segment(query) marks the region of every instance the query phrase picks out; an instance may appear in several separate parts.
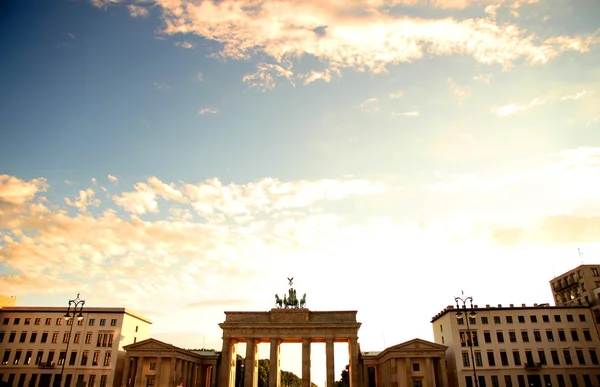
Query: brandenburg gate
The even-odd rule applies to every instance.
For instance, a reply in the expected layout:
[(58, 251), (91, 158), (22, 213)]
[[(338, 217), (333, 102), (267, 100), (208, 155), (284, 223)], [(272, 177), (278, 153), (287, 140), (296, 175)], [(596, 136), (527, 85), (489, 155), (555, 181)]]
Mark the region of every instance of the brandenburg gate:
[(270, 343), (270, 356), (269, 387), (280, 387), (280, 344), (285, 343), (302, 343), (302, 387), (311, 387), (311, 342), (326, 343), (326, 377), (327, 387), (333, 387), (335, 379), (334, 364), (334, 342), (348, 343), (349, 357), (350, 387), (362, 387), (362, 378), (359, 360), (358, 331), (361, 325), (356, 319), (357, 311), (326, 311), (314, 312), (305, 308), (306, 294), (299, 302), (296, 296), (296, 290), (292, 288), (292, 279), (288, 278), (290, 287), (288, 295), (284, 295), (283, 301), (276, 295), (276, 307), (267, 312), (225, 312), (226, 318), (224, 322), (219, 324), (223, 331), (223, 339), (218, 387), (234, 387), (236, 371), (236, 343), (246, 343), (246, 350), (244, 368), (244, 387), (258, 387), (258, 343)]

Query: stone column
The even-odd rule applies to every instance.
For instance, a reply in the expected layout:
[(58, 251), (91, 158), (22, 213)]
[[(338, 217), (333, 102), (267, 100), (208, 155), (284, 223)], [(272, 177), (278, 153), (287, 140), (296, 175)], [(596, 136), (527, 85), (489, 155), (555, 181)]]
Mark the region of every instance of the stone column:
[(441, 370), (441, 373), (442, 387), (448, 387), (449, 384), (447, 372), (446, 362), (444, 357), (440, 357), (442, 358), (439, 358), (439, 362)]
[(173, 387), (177, 385), (176, 378), (176, 370), (177, 360), (175, 357), (171, 357), (171, 365), (169, 375), (169, 380), (168, 387)]
[(198, 366), (197, 382), (196, 386), (199, 387), (207, 387), (206, 382), (207, 377), (206, 373), (207, 369), (204, 365), (200, 364)]
[(162, 357), (158, 356), (160, 357), (157, 357), (157, 361), (155, 373), (155, 387), (160, 387), (161, 385), (161, 375), (162, 361)]
[(234, 387), (234, 385), (231, 381), (233, 371), (233, 378), (235, 378), (235, 361), (233, 355), (233, 343), (231, 338), (225, 337), (223, 339), (221, 358), (221, 366), (218, 387)]
[(432, 361), (431, 357), (427, 357), (425, 360), (426, 364), (426, 371), (427, 383), (426, 387), (436, 387), (435, 375), (432, 363)]
[(188, 369), (188, 361), (186, 360), (182, 360), (181, 369), (181, 381), (184, 385), (184, 387), (190, 387), (188, 383), (188, 379), (187, 375)]
[(407, 386), (411, 386), (413, 385), (412, 380), (412, 369), (411, 358), (407, 358), (409, 357), (405, 358), (406, 376)]
[(333, 338), (327, 338), (326, 341), (326, 387), (334, 387), (335, 377), (334, 348), (334, 343)]
[(363, 365), (363, 379), (362, 384), (363, 382), (363, 387), (372, 387), (374, 386), (369, 386), (369, 378), (368, 365), (364, 364)]
[(377, 364), (374, 368), (375, 380), (375, 386), (373, 387), (378, 387), (380, 386), (379, 375), (379, 367)]
[(258, 363), (257, 359), (258, 345), (257, 341), (253, 338), (246, 338), (246, 353), (244, 371), (244, 387), (258, 387)]
[(124, 369), (121, 386), (124, 387), (129, 387), (129, 379), (131, 364), (131, 357), (128, 355), (126, 355), (124, 365)]
[(273, 338), (270, 341), (270, 359), (269, 382), (269, 387), (280, 387), (280, 357), (279, 359), (280, 351), (280, 343), (279, 339)]
[(358, 342), (356, 337), (348, 339), (349, 345), (349, 353), (350, 387), (361, 387), (360, 383), (359, 366)]
[(135, 381), (134, 386), (137, 387), (141, 387), (143, 386), (142, 382), (143, 376), (143, 363), (144, 357), (140, 356), (137, 359), (137, 363)]
[(218, 367), (215, 363), (215, 365), (211, 365), (210, 370), (210, 387), (217, 387), (218, 377)]
[(311, 338), (303, 338), (302, 341), (302, 387), (311, 387)]

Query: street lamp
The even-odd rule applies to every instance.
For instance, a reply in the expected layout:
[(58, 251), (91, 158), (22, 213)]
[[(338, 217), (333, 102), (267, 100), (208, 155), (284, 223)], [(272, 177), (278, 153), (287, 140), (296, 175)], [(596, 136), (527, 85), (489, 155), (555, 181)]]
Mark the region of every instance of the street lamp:
[[(80, 294), (78, 293), (76, 298), (72, 300), (69, 300), (69, 305), (67, 311), (64, 316), (64, 318), (67, 322), (75, 318), (79, 321), (83, 320), (84, 317), (82, 313), (82, 310), (85, 303), (85, 300), (79, 298)], [(60, 376), (57, 385), (60, 387), (63, 379), (65, 364), (67, 359), (69, 346), (72, 336), (73, 325), (74, 321), (72, 321), (71, 324), (68, 339), (66, 344), (65, 355), (62, 364)]]
[[(475, 387), (479, 387), (476, 372), (476, 368), (473, 349), (473, 339), (469, 323), (469, 319), (476, 316), (476, 313), (473, 307), (473, 299), (471, 296), (467, 297), (464, 297), (464, 293), (465, 292), (461, 291), (461, 297), (455, 297), (456, 307), (458, 311), (456, 313), (456, 317), (460, 319), (464, 315), (465, 315), (467, 330), (467, 344), (470, 348), (471, 360), (473, 372)], [(462, 310), (466, 311), (467, 307), (467, 301), (470, 306), (470, 311), (463, 314)], [(459, 300), (462, 304), (462, 309), (459, 305)]]

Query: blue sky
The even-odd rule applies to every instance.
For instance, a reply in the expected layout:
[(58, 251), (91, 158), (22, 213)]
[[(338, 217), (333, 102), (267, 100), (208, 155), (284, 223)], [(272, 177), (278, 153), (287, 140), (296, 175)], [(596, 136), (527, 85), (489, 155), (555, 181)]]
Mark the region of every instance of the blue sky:
[[(90, 0), (6, 1), (0, 7), (0, 45), (4, 54), (0, 74), (0, 287), (26, 305), (60, 305), (79, 291), (90, 306), (123, 305), (151, 316), (155, 336), (180, 345), (218, 347), (223, 309), (264, 310), (273, 306), (274, 294), (287, 291), (286, 277), (295, 276), (299, 293), (308, 293), (308, 307), (315, 310), (346, 308), (360, 311), (362, 350), (374, 350), (417, 337), (432, 340), (429, 320), (463, 289), (480, 304), (552, 302), (547, 280), (581, 263), (576, 249), (584, 251), (584, 262), (599, 262), (600, 204), (600, 4), (593, 0), (347, 0), (311, 1)], [(321, 384), (320, 370), (312, 381)], [(200, 321), (193, 327), (184, 321)]]

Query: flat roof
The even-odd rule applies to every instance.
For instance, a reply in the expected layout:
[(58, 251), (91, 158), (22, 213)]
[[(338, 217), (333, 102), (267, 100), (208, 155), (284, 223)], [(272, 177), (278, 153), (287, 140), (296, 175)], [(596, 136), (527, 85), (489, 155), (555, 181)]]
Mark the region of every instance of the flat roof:
[[(574, 305), (556, 306), (552, 306), (547, 303), (530, 306), (526, 306), (523, 303), (522, 306), (514, 306), (513, 304), (509, 304), (509, 306), (505, 306), (499, 305), (495, 307), (487, 305), (483, 309), (474, 304), (473, 310), (477, 312), (490, 311), (501, 311), (510, 310), (514, 311), (525, 310), (554, 310), (577, 309), (589, 309), (590, 307), (586, 305)], [(431, 323), (435, 322), (437, 320), (442, 317), (446, 314), (451, 312), (455, 312), (459, 311), (455, 306), (449, 305), (439, 313), (432, 318)], [(465, 309), (460, 309), (460, 311), (470, 311), (470, 307)]]
[(550, 280), (550, 282), (552, 282), (576, 271), (582, 268), (592, 268), (596, 267), (596, 268), (600, 266), (600, 264), (582, 264), (559, 275)]
[[(125, 314), (148, 323), (152, 324), (151, 320), (147, 317), (123, 307), (83, 307), (83, 313), (114, 314)], [(8, 306), (6, 307), (1, 307), (0, 312), (33, 313), (62, 313), (66, 312), (66, 307), (37, 306)]]

